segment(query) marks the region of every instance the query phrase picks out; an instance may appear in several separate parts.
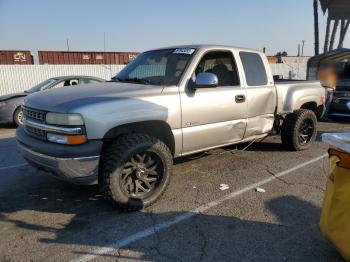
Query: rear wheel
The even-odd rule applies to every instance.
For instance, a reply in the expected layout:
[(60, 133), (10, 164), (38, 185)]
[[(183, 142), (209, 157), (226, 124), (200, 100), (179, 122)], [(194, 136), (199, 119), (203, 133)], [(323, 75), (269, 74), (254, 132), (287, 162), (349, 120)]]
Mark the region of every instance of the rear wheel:
[(104, 152), (101, 160), (100, 175), (100, 181), (101, 188), (106, 197), (114, 202), (120, 209), (132, 211), (141, 209), (154, 203), (162, 194), (169, 183), (172, 169), (172, 155), (166, 145), (160, 140), (144, 134), (129, 134), (121, 137), (108, 146)]
[(22, 125), (23, 121), (22, 122), (22, 117), (23, 115), (21, 107), (18, 107), (15, 111), (13, 116), (14, 124), (17, 126)]
[(316, 139), (317, 129), (317, 119), (315, 114), (312, 110), (300, 109), (286, 116), (282, 126), (281, 139), (282, 137), (282, 143), (287, 149), (296, 151), (308, 149)]

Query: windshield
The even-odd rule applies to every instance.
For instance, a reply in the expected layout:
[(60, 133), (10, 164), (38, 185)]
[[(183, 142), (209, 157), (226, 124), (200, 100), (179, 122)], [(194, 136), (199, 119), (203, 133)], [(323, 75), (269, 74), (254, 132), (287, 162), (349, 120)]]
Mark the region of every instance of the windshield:
[(37, 85), (26, 91), (26, 92), (31, 93), (32, 93), (44, 90), (45, 89), (57, 80), (53, 79), (49, 79), (45, 81), (40, 83)]
[(191, 48), (185, 48), (183, 49), (168, 49), (151, 51), (140, 54), (133, 62), (124, 68), (121, 72), (111, 79), (113, 81), (138, 83), (150, 85), (162, 85), (164, 86), (177, 85), (183, 73), (195, 50)]

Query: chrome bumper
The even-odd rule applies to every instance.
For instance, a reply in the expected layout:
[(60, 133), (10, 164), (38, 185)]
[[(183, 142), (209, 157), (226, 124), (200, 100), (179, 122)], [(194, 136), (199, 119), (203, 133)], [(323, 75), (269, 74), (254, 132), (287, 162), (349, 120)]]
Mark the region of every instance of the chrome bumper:
[(45, 155), (31, 150), (19, 143), (18, 142), (18, 147), (21, 152), (23, 157), (32, 165), (38, 168), (47, 172), (51, 175), (57, 178), (76, 184), (84, 185), (88, 185), (97, 184), (98, 180), (98, 174), (99, 156), (84, 157), (78, 158), (59, 158)]

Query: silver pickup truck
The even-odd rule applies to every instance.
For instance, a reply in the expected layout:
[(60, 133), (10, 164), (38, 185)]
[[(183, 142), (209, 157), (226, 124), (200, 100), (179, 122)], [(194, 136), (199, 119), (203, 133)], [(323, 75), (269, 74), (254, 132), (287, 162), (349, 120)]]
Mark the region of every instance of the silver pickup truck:
[(163, 48), (145, 52), (140, 55), (109, 82), (66, 89), (62, 88), (29, 96), (24, 102), (23, 111), (23, 125), (17, 129), (16, 135), (19, 148), (26, 160), (31, 164), (50, 173), (58, 178), (77, 184), (99, 184), (106, 197), (124, 210), (136, 210), (151, 204), (162, 194), (169, 183), (172, 171), (173, 159), (179, 157), (227, 145), (256, 140), (272, 134), (281, 134), (283, 146), (291, 150), (299, 150), (308, 149), (315, 139), (317, 127), (317, 117), (324, 111), (325, 90), (319, 82), (288, 82), (275, 84), (267, 58), (260, 51), (226, 46), (200, 45)]

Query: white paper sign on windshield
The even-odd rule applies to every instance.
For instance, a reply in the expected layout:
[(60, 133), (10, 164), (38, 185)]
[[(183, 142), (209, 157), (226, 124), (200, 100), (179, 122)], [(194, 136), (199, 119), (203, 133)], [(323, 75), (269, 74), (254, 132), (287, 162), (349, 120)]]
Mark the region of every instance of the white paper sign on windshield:
[(182, 48), (178, 49), (174, 49), (176, 50), (172, 53), (177, 54), (185, 54), (192, 55), (194, 53), (195, 49), (187, 48)]

